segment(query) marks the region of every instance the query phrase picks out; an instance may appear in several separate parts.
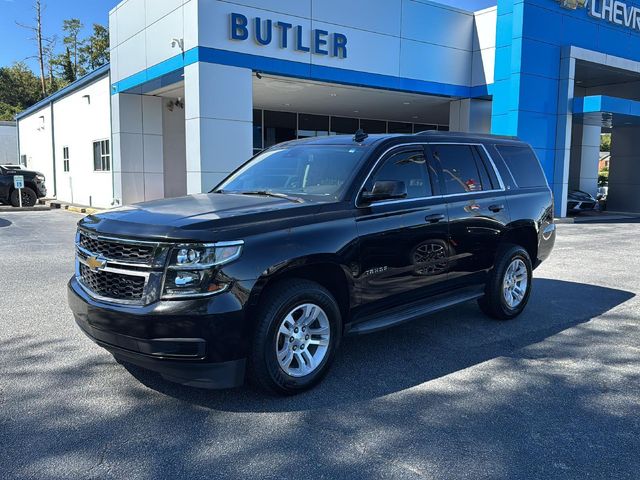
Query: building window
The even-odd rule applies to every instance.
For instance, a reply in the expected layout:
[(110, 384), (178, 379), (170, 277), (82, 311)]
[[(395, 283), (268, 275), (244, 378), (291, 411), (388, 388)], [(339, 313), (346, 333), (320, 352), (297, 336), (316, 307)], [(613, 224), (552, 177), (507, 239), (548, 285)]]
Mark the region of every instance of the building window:
[(305, 138), (329, 135), (329, 117), (327, 116), (307, 114), (299, 114), (298, 119), (298, 130), (297, 132), (298, 138)]
[(68, 172), (70, 171), (69, 158), (69, 147), (63, 147), (63, 170), (64, 172)]
[(254, 155), (258, 153), (263, 150), (263, 111), (258, 109), (253, 109), (253, 151)]
[(360, 119), (360, 128), (364, 130), (365, 133), (372, 134), (387, 134), (387, 122), (383, 121), (367, 119)]
[(297, 113), (270, 111), (264, 110), (264, 149), (283, 142), (295, 139), (297, 130)]
[(23, 167), (27, 167), (27, 155), (21, 155), (20, 158), (20, 163)]
[(93, 141), (94, 162), (94, 171), (111, 171), (110, 152), (110, 144), (109, 140)]
[(388, 133), (393, 134), (409, 134), (413, 133), (413, 124), (409, 123), (397, 122), (388, 122)]
[(331, 128), (330, 135), (351, 134), (355, 134), (359, 127), (359, 119), (355, 118), (343, 117), (331, 117)]

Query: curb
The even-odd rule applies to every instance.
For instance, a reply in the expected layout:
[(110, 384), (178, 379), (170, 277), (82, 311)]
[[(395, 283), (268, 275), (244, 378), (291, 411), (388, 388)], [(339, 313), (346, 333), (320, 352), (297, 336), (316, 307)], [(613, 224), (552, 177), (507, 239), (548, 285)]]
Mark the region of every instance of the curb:
[(573, 224), (575, 223), (575, 219), (572, 217), (564, 217), (560, 218), (555, 218), (554, 221), (555, 224)]
[(61, 209), (75, 213), (87, 215), (103, 212), (105, 210), (91, 207), (86, 207), (68, 204), (60, 202), (54, 201), (48, 202), (51, 209)]
[(21, 207), (6, 206), (2, 205), (0, 208), (0, 212), (16, 212), (39, 211), (49, 211), (51, 208), (48, 206), (42, 205), (38, 205), (31, 207), (25, 207), (19, 208)]

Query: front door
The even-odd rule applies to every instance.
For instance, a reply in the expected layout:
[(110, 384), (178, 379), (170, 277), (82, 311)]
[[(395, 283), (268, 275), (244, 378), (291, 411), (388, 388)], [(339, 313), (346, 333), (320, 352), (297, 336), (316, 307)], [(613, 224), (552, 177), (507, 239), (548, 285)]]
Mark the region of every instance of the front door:
[(449, 279), (459, 285), (483, 283), (489, 270), (493, 265), (502, 234), (510, 220), (503, 188), (491, 161), (481, 145), (442, 144), (431, 144), (430, 148), (436, 164), (441, 170), (442, 188), (447, 202), (449, 221), (450, 247), (450, 274)]
[(446, 207), (439, 195), (439, 186), (436, 174), (426, 157), (424, 148), (420, 146), (405, 146), (394, 149), (383, 157), (365, 184), (364, 190), (371, 191), (375, 181), (403, 181), (407, 191), (407, 198), (377, 202), (358, 208), (356, 218), (359, 238), (361, 263), (356, 281), (357, 294), (361, 304), (366, 304), (364, 314), (425, 296), (435, 289), (447, 277), (448, 245), (448, 223)]

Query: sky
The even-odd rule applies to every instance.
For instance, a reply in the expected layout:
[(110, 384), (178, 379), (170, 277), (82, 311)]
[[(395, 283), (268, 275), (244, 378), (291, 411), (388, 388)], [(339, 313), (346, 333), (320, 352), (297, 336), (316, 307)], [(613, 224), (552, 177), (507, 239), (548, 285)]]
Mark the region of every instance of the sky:
[[(27, 24), (33, 24), (33, 0), (0, 0), (0, 66), (6, 66), (18, 61), (26, 61), (36, 71), (36, 62), (29, 58), (37, 53), (35, 42), (29, 40), (31, 32), (16, 25), (16, 22)], [(61, 38), (61, 27), (64, 19), (74, 17), (79, 18), (85, 26), (85, 35), (89, 34), (90, 28), (93, 23), (100, 23), (106, 26), (108, 22), (108, 13), (120, 0), (42, 0), (45, 6), (43, 17), (44, 32), (45, 36), (57, 35)], [(460, 8), (474, 11), (496, 4), (496, 0), (434, 0), (440, 3), (446, 4)]]

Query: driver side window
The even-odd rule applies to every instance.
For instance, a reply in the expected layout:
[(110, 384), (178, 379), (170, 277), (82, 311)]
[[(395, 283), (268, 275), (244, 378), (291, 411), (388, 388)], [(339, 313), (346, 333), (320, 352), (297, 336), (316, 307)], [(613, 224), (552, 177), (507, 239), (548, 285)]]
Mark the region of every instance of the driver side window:
[(432, 195), (432, 190), (426, 164), (426, 158), (423, 150), (412, 150), (395, 153), (383, 160), (382, 164), (376, 171), (369, 180), (366, 187), (368, 191), (371, 191), (375, 182), (382, 181), (390, 181), (403, 182), (406, 187), (407, 195), (407, 199), (428, 197)]

